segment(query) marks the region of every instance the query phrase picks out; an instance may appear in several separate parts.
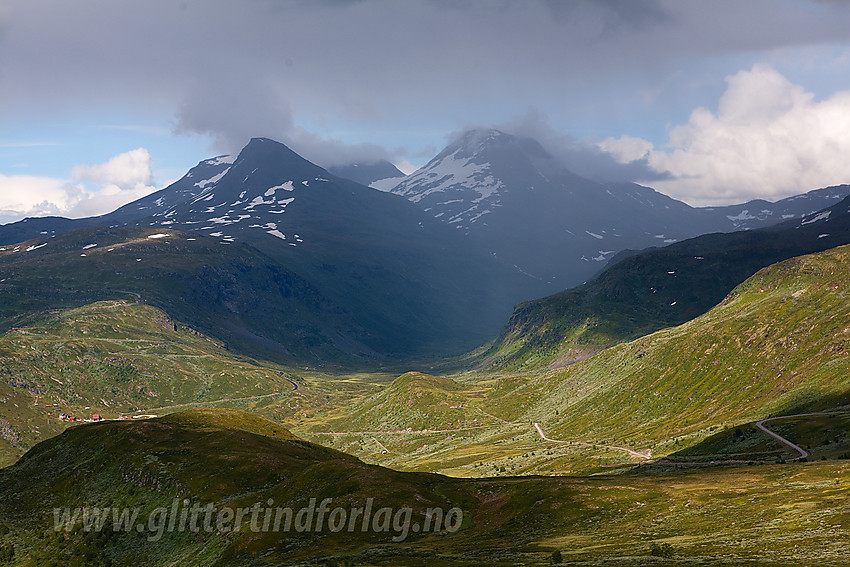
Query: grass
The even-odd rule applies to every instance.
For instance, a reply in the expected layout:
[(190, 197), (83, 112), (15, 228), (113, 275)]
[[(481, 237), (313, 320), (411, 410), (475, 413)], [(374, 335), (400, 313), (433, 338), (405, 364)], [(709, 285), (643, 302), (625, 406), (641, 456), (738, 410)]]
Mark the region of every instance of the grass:
[[(770, 415), (787, 415), (844, 406), (850, 402), (848, 377), (850, 326), (850, 247), (788, 260), (763, 270), (735, 289), (719, 306), (693, 321), (605, 350), (590, 359), (565, 368), (514, 375), (481, 371), (448, 379), (409, 374), (378, 393), (329, 412), (316, 414), (312, 427), (301, 430), (308, 438), (342, 448), (372, 462), (409, 470), (428, 470), (462, 476), (569, 473), (574, 474), (607, 473), (626, 470), (642, 461), (615, 447), (651, 452), (653, 458), (675, 454), (721, 431), (732, 430)], [(750, 448), (754, 455), (769, 453), (781, 459), (791, 457), (761, 433)], [(546, 442), (540, 438), (531, 424), (538, 422), (547, 436), (564, 443)]]
[(468, 355), (467, 360), (483, 368), (512, 371), (558, 368), (581, 361), (607, 347), (640, 337), (661, 329), (689, 321), (710, 310), (738, 285), (761, 269), (790, 258), (822, 251), (850, 243), (850, 215), (846, 201), (829, 208), (830, 215), (827, 221), (802, 225), (796, 220), (765, 229), (725, 234), (709, 234), (657, 249), (651, 249), (622, 258), (586, 284), (540, 299), (519, 304), (498, 338), (490, 345)]
[[(773, 264), (745, 281), (714, 309), (693, 320), (608, 349), (568, 367), (515, 373), (482, 370), (453, 376), (370, 374), (329, 374), (274, 365), (232, 355), (221, 344), (152, 307), (123, 301), (106, 301), (50, 315), (0, 337), (4, 404), (0, 430), (7, 456), (33, 446), (24, 457), (0, 472), (0, 565), (13, 547), (15, 564), (204, 565), (545, 565), (557, 551), (567, 565), (847, 565), (850, 538), (848, 368), (850, 349), (850, 246)], [(392, 531), (281, 533), (174, 532), (153, 543), (140, 533), (93, 534), (80, 529), (57, 534), (52, 529), (52, 509), (67, 506), (137, 506), (146, 514), (181, 499), (235, 508), (271, 501), (297, 509), (325, 496), (338, 505), (362, 507), (370, 497), (395, 510), (409, 506), (419, 518), (431, 507), (463, 509), (464, 521), (459, 532), (416, 533), (394, 543)], [(58, 433), (52, 403), (118, 413), (155, 399), (170, 413), (196, 403), (208, 406), (153, 419), (87, 424)], [(769, 428), (811, 451), (808, 461), (789, 462), (795, 454), (751, 425), (763, 417), (825, 411), (832, 413), (770, 421)], [(622, 448), (653, 452), (651, 461), (630, 454)], [(289, 393), (280, 397), (261, 397), (282, 387)], [(543, 440), (532, 424), (536, 423), (554, 441)]]
[[(459, 479), (424, 473), (401, 473), (363, 463), (346, 454), (299, 440), (279, 425), (240, 411), (193, 410), (142, 422), (112, 422), (79, 426), (37, 446), (13, 467), (0, 471), (0, 526), (2, 545), (15, 547), (16, 564), (30, 566), (74, 562), (90, 565), (170, 564), (217, 565), (344, 565), (546, 565), (557, 550), (568, 565), (785, 565), (815, 562), (819, 565), (846, 565), (850, 527), (848, 461), (595, 477), (510, 477), (494, 479)], [(273, 500), (276, 506), (304, 507), (311, 498), (331, 498), (333, 506), (364, 506), (368, 497), (393, 510), (411, 506), (413, 519), (422, 519), (426, 508), (461, 508), (464, 518), (459, 530), (436, 533), (410, 533), (397, 542), (400, 531), (253, 532), (247, 524), (239, 532), (166, 532), (159, 541), (148, 541), (148, 532), (53, 530), (53, 508), (89, 506), (139, 506), (143, 519), (157, 507), (170, 507), (174, 498), (235, 509)], [(651, 556), (652, 544), (669, 544), (674, 556), (664, 561)]]

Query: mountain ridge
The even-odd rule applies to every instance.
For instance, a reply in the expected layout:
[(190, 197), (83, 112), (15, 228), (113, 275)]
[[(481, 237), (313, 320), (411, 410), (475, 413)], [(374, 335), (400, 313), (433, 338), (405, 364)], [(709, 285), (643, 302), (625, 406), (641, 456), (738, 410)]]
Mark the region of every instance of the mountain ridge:
[[(343, 309), (354, 326), (327, 327), (322, 334), (367, 347), (349, 347), (355, 357), (371, 350), (378, 359), (458, 353), (488, 339), (500, 326), (513, 304), (525, 297), (524, 276), (498, 262), (439, 222), (425, 215), (407, 200), (334, 176), (276, 141), (256, 137), (236, 156), (221, 156), (203, 161), (171, 186), (124, 206), (107, 215), (75, 221), (40, 219), (0, 228), (0, 240), (11, 234), (19, 238), (23, 228), (35, 238), (47, 238), (79, 226), (144, 227), (154, 230), (192, 231), (224, 247), (248, 244), (267, 257), (269, 262), (296, 276), (337, 309)], [(306, 311), (299, 316), (329, 320), (324, 313)], [(494, 288), (480, 288), (480, 281), (495, 282)], [(351, 336), (353, 327), (361, 330)], [(272, 321), (262, 323), (270, 329)]]
[(627, 183), (601, 183), (581, 177), (570, 171), (533, 139), (514, 136), (495, 129), (469, 130), (449, 144), (433, 159), (389, 190), (419, 205), (425, 212), (442, 219), (518, 269), (535, 277), (548, 292), (578, 285), (591, 277), (621, 250), (673, 243), (702, 234), (757, 228), (824, 208), (850, 193), (850, 186), (822, 189), (774, 203), (759, 201), (725, 207), (694, 208), (648, 187)]
[(703, 235), (666, 246), (622, 254), (595, 278), (583, 285), (519, 305), (493, 345), (478, 355), (479, 367), (521, 368), (525, 365), (569, 364), (614, 344), (691, 320), (715, 306), (736, 286), (761, 269), (788, 258), (822, 251), (850, 243), (850, 196), (834, 206), (807, 216), (757, 230)]

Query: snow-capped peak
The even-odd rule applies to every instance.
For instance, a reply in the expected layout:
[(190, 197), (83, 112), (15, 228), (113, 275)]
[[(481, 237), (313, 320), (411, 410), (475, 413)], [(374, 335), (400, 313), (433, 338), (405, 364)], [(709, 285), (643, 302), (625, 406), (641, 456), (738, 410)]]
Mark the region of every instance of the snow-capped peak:
[(202, 163), (213, 166), (224, 165), (232, 165), (236, 160), (238, 156), (234, 154), (235, 155), (225, 155), (217, 156), (213, 158), (206, 160)]
[(477, 129), (465, 132), (462, 136), (452, 143), (448, 145), (444, 152), (439, 155), (434, 159), (439, 159), (447, 153), (461, 157), (465, 157), (474, 158), (498, 141), (511, 137), (496, 129)]
[[(518, 137), (493, 129), (479, 129), (466, 132), (449, 145), (426, 165), (393, 187), (391, 191), (421, 205), (427, 212), (459, 228), (468, 229), (472, 223), (483, 222), (489, 214), (502, 205), (502, 199), (511, 186), (516, 188), (527, 183), (533, 184), (539, 178), (552, 171), (551, 158), (534, 140)], [(522, 183), (517, 182), (516, 176), (522, 177)]]

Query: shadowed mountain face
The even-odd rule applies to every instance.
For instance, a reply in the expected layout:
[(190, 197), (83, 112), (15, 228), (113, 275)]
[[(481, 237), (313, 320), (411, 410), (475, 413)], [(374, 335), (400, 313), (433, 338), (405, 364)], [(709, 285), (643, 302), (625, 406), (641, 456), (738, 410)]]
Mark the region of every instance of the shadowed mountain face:
[(81, 228), (51, 238), (43, 237), (0, 251), (0, 287), (4, 300), (0, 305), (0, 325), (3, 329), (30, 324), (52, 310), (85, 305), (99, 300), (122, 299), (147, 302), (164, 310), (172, 317), (225, 341), (229, 347), (274, 359), (337, 360), (346, 354), (367, 357), (375, 354), (363, 341), (369, 339), (367, 332), (354, 321), (351, 314), (302, 278), (253, 247), (237, 243), (224, 246), (216, 239), (165, 229), (129, 226), (112, 228), (96, 227)]
[[(827, 250), (850, 242), (850, 197), (822, 211), (764, 229), (723, 234), (709, 234), (660, 248), (622, 254), (621, 259), (587, 284), (544, 298), (519, 305), (488, 355), (491, 362), (511, 366), (522, 365), (530, 361), (550, 364), (562, 356), (564, 362), (571, 362), (583, 352), (591, 354), (600, 348), (690, 320), (714, 307), (736, 286), (766, 266), (796, 256)], [(574, 357), (567, 356), (572, 348)]]
[[(36, 219), (1, 228), (0, 237), (4, 242), (25, 235), (44, 239), (77, 226), (134, 226), (192, 231), (212, 240), (221, 248), (249, 244), (282, 270), (293, 275), (335, 310), (343, 312), (349, 324), (335, 327), (322, 306), (289, 312), (284, 318), (331, 321), (321, 332), (338, 345), (361, 345), (347, 350), (359, 355), (367, 351), (378, 357), (412, 356), (463, 351), (491, 337), (510, 312), (510, 307), (527, 293), (524, 283), (528, 278), (490, 258), (473, 243), (402, 199), (335, 176), (300, 157), (283, 145), (266, 139), (253, 139), (238, 156), (224, 156), (202, 162), (173, 185), (101, 217), (76, 221), (61, 219)], [(270, 328), (275, 324), (270, 314), (257, 310), (258, 323), (246, 327)], [(265, 290), (251, 287), (251, 281), (233, 281), (260, 299)], [(286, 337), (272, 337), (282, 350), (288, 350)], [(196, 275), (201, 280), (216, 276), (208, 271)], [(271, 338), (266, 331), (258, 339)]]
[(472, 130), (451, 144), (425, 166), (390, 189), (481, 244), (500, 258), (536, 278), (550, 291), (571, 287), (589, 279), (619, 251), (671, 243), (702, 234), (759, 228), (819, 210), (836, 203), (850, 192), (850, 187), (829, 188), (774, 203), (759, 201), (725, 207), (695, 208), (646, 187), (628, 183), (603, 184), (583, 178), (569, 171), (532, 139), (517, 137), (494, 130)]

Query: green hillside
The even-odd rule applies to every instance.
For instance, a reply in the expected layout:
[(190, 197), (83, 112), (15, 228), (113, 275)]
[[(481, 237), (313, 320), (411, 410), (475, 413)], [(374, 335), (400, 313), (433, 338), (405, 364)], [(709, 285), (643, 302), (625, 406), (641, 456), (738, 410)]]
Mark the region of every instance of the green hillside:
[(624, 257), (587, 283), (548, 297), (519, 304), (495, 342), (469, 357), (480, 368), (515, 370), (561, 367), (583, 360), (612, 345), (637, 338), (663, 328), (684, 323), (706, 312), (720, 302), (735, 287), (764, 267), (789, 258), (822, 251), (850, 243), (850, 201), (846, 200), (802, 221), (794, 220), (764, 229), (725, 234), (708, 234), (657, 249), (650, 249)]
[[(771, 415), (802, 413), (850, 404), (848, 341), (850, 337), (850, 245), (817, 254), (790, 259), (762, 270), (737, 288), (717, 307), (691, 322), (612, 348), (584, 364), (553, 374), (545, 396), (529, 414), (548, 423), (553, 432), (615, 437), (644, 448), (653, 442), (697, 435), (708, 425), (729, 425), (748, 422)], [(662, 443), (653, 447), (657, 451), (668, 446)]]
[[(850, 411), (850, 245), (820, 253), (791, 259), (766, 268), (736, 288), (719, 306), (690, 322), (607, 349), (589, 360), (556, 370), (502, 376), (481, 372), (456, 377), (459, 382), (446, 387), (446, 378), (397, 381), (383, 391), (327, 416), (336, 437), (325, 432), (324, 421), (305, 433), (320, 442), (331, 442), (375, 462), (413, 470), (434, 470), (458, 475), (602, 472), (628, 468), (648, 460), (678, 453), (709, 437), (770, 416), (815, 412), (827, 409)], [(753, 432), (753, 448), (738, 451), (740, 460), (775, 461), (796, 455), (762, 433)], [(704, 446), (689, 453), (729, 452)], [(532, 424), (538, 423), (545, 436), (558, 442), (545, 441)], [(850, 445), (838, 445), (844, 449), (830, 453), (834, 457), (849, 449)], [(808, 433), (802, 440), (820, 446)], [(372, 438), (383, 447), (378, 452)]]
[[(552, 565), (552, 554), (557, 550), (568, 565), (846, 565), (850, 519), (848, 463), (821, 463), (597, 478), (539, 477), (464, 480), (423, 473), (401, 473), (363, 463), (345, 454), (300, 440), (278, 425), (239, 411), (194, 410), (151, 420), (82, 425), (38, 445), (14, 466), (0, 471), (0, 564), (27, 566), (78, 564), (97, 566), (164, 565), (229, 566), (296, 565), (467, 566)], [(330, 499), (320, 529), (316, 517), (285, 523), (264, 525), (265, 508), (309, 512), (311, 499)], [(331, 510), (365, 509), (371, 498), (374, 512), (364, 530), (362, 521), (335, 531), (340, 515)], [(437, 511), (460, 510), (462, 521), (443, 522), (440, 530), (424, 529), (429, 508), (435, 523)], [(99, 531), (90, 511), (94, 508), (109, 510)], [(88, 508), (88, 530), (81, 517), (69, 527), (75, 509)], [(126, 510), (125, 522), (115, 525), (111, 509)], [(197, 505), (196, 517), (179, 514)], [(244, 510), (238, 530), (234, 530), (239, 509)], [(665, 560), (652, 553), (673, 554)], [(252, 527), (252, 508), (258, 512)]]
[(105, 418), (118, 418), (121, 414), (165, 413), (196, 403), (209, 404), (219, 400), (232, 405), (267, 407), (279, 418), (291, 417), (302, 407), (311, 405), (309, 391), (294, 392), (289, 378), (300, 380), (287, 371), (238, 357), (224, 349), (220, 343), (169, 317), (152, 306), (121, 301), (103, 301), (76, 309), (56, 311), (31, 325), (11, 330), (0, 336), (0, 424), (0, 459), (7, 465), (35, 442), (63, 431), (71, 422), (59, 420), (62, 413), (82, 419), (98, 413)]

